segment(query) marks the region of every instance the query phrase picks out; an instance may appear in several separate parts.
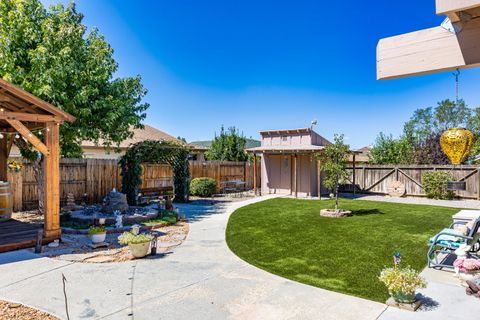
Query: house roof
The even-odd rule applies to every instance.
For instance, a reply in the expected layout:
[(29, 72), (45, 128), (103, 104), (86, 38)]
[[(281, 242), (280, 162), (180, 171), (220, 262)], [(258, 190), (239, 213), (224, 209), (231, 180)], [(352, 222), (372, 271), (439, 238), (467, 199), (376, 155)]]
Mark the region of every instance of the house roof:
[[(75, 121), (75, 117), (45, 101), (22, 89), (1, 78), (0, 79), (0, 103), (2, 120), (15, 120), (29, 122), (26, 127), (33, 128), (38, 127), (39, 123), (52, 122), (60, 122), (67, 121), (71, 122)], [(2, 126), (6, 126), (5, 125), (2, 121)]]
[[(171, 141), (183, 144), (183, 142), (171, 135), (165, 132), (153, 127), (145, 124), (143, 129), (133, 129), (133, 134), (132, 138), (127, 139), (120, 143), (119, 148), (128, 148), (132, 144), (143, 141), (148, 140)], [(103, 148), (103, 141), (101, 140), (96, 144), (91, 141), (86, 141), (82, 142), (82, 147), (98, 147)]]

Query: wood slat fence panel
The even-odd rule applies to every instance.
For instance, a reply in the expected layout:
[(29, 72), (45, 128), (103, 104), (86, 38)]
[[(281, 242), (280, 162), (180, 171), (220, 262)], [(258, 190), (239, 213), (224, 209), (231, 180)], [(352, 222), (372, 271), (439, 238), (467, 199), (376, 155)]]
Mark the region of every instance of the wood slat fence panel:
[[(65, 205), (68, 193), (72, 193), (77, 201), (81, 201), (85, 194), (87, 203), (100, 203), (108, 192), (115, 188), (121, 191), (121, 171), (117, 159), (61, 159), (60, 165), (61, 193), (61, 205)], [(248, 190), (253, 188), (253, 164), (245, 162), (209, 161), (189, 161), (191, 178), (202, 177), (210, 177), (216, 180), (220, 189), (220, 182), (229, 181), (245, 181)], [(12, 184), (14, 192), (14, 211), (34, 209), (38, 207), (38, 184), (34, 166), (30, 163), (26, 162), (21, 172), (17, 173), (9, 172), (9, 180)], [(143, 164), (142, 188), (173, 186), (173, 175), (172, 168), (165, 164)], [(260, 187), (260, 163), (257, 163), (257, 187)], [(14, 159), (20, 162), (21, 159)]]
[[(456, 193), (460, 198), (471, 199), (480, 199), (480, 167), (471, 165), (456, 166), (446, 165), (400, 165), (396, 166), (390, 165), (364, 165), (355, 167), (355, 191), (358, 193), (365, 193), (388, 194), (388, 188), (391, 182), (398, 180), (404, 184), (406, 189), (406, 195), (411, 196), (426, 196), (422, 186), (422, 177), (425, 172), (434, 171), (448, 171), (452, 173), (456, 182), (461, 180), (466, 182), (466, 191), (457, 191)], [(342, 187), (342, 192), (353, 192), (354, 186), (353, 179), (353, 166), (348, 167), (350, 176), (348, 180)]]

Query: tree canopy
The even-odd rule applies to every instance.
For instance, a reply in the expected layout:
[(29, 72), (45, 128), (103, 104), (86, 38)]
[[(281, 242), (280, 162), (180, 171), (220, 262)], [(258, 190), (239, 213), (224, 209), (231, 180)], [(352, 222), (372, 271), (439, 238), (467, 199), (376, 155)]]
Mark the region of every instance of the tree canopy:
[(477, 142), (472, 150), (471, 155), (477, 155), (480, 147), (480, 108), (472, 109), (468, 108), (463, 100), (456, 102), (447, 99), (439, 102), (435, 108), (430, 107), (418, 109), (414, 112), (412, 116), (404, 125), (403, 132), (401, 136), (395, 139), (392, 135), (387, 135), (381, 132), (376, 140), (371, 152), (372, 162), (378, 164), (449, 164), (450, 162), (446, 156), (442, 151), (440, 145), (440, 136), (446, 129), (457, 127), (465, 127), (471, 130), (477, 138)]
[(338, 209), (338, 190), (340, 181), (346, 180), (348, 177), (347, 164), (348, 156), (350, 153), (349, 145), (345, 144), (343, 135), (335, 135), (333, 144), (327, 145), (323, 151), (318, 156), (321, 161), (321, 169), (325, 176), (322, 183), (330, 190), (332, 190), (335, 195), (336, 200), (335, 209)]
[(0, 5), (0, 76), (73, 115), (77, 118), (76, 122), (64, 124), (61, 128), (61, 152), (63, 156), (78, 157), (82, 152), (80, 145), (81, 141), (86, 140), (97, 142), (101, 140), (106, 147), (114, 146), (132, 135), (131, 128), (139, 128), (149, 105), (141, 102), (147, 91), (142, 85), (140, 76), (121, 78), (113, 77), (119, 66), (113, 56), (113, 49), (97, 29), (88, 30), (83, 23), (83, 15), (77, 12), (74, 1), (66, 6), (59, 4), (46, 10), (39, 0), (1, 0)]
[(215, 135), (214, 139), (209, 150), (207, 151), (206, 156), (208, 160), (235, 161), (245, 161), (249, 158), (245, 151), (246, 139), (235, 127), (230, 127), (226, 131), (222, 125), (219, 136)]

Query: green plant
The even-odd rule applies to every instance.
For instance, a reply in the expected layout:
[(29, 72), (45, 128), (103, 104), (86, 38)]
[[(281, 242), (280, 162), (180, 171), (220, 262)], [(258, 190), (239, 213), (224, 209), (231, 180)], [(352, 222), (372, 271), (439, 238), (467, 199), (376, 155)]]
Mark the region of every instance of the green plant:
[(118, 237), (119, 243), (122, 244), (126, 245), (131, 244), (140, 244), (152, 241), (153, 240), (153, 236), (149, 234), (142, 234), (134, 235), (133, 233), (129, 232), (124, 232), (123, 234)]
[(234, 127), (230, 127), (227, 131), (222, 125), (219, 135), (214, 138), (209, 149), (206, 153), (207, 160), (234, 161), (245, 161), (249, 158), (246, 152), (245, 153), (245, 148), (247, 141), (245, 137)]
[(453, 180), (453, 176), (451, 172), (443, 171), (430, 171), (422, 174), (422, 182), (423, 188), (428, 198), (435, 199), (440, 199), (449, 200), (454, 198), (454, 192), (447, 189), (447, 182)]
[(343, 135), (334, 135), (334, 143), (327, 145), (323, 151), (318, 156), (321, 161), (321, 169), (325, 176), (323, 183), (328, 189), (332, 190), (335, 196), (335, 210), (338, 210), (338, 190), (340, 181), (342, 181), (348, 178), (347, 163), (347, 158), (350, 152), (349, 150), (349, 146), (344, 143)]
[(93, 226), (93, 225), (89, 227), (88, 234), (90, 235), (104, 233), (106, 232), (106, 230), (105, 226)]
[(141, 184), (142, 168), (142, 163), (166, 163), (172, 167), (174, 176), (174, 191), (175, 195), (174, 200), (178, 202), (183, 202), (187, 200), (188, 188), (188, 183), (190, 175), (189, 170), (188, 156), (190, 151), (188, 146), (174, 142), (153, 140), (146, 140), (137, 143), (130, 146), (120, 160), (122, 181), (122, 192), (126, 194), (129, 205), (137, 205), (138, 188)]
[(420, 276), (419, 272), (409, 266), (405, 268), (395, 267), (384, 268), (381, 272), (379, 277), (380, 281), (384, 283), (388, 290), (391, 295), (414, 295), (417, 289), (426, 287), (426, 282), (424, 278)]
[(196, 178), (191, 181), (190, 186), (190, 193), (195, 196), (204, 197), (210, 197), (214, 194), (215, 194), (217, 187), (216, 181), (214, 179), (206, 177), (202, 177), (200, 178)]

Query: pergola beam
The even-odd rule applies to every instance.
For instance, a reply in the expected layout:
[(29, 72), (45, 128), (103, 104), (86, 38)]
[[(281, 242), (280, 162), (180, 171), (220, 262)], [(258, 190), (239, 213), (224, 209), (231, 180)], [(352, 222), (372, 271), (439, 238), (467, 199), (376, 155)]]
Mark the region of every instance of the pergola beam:
[(13, 112), (5, 111), (2, 107), (0, 110), (0, 120), (14, 120), (32, 122), (62, 122), (60, 118), (50, 115), (46, 115), (29, 113), (19, 112)]
[(45, 156), (49, 156), (50, 152), (47, 146), (40, 141), (28, 128), (19, 121), (17, 120), (11, 120), (7, 119), (6, 121), (14, 128), (28, 141), (39, 151)]
[(437, 15), (445, 15), (449, 13), (456, 13), (462, 11), (464, 11), (480, 6), (480, 1), (478, 0), (436, 0), (436, 11)]
[(470, 21), (465, 23), (461, 32), (456, 34), (449, 31), (441, 27), (432, 28), (380, 40), (377, 47), (377, 79), (381, 80), (398, 78), (403, 77), (459, 69), (471, 68), (480, 66), (480, 18), (475, 18)]

